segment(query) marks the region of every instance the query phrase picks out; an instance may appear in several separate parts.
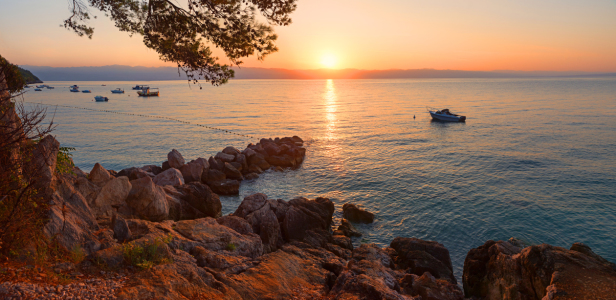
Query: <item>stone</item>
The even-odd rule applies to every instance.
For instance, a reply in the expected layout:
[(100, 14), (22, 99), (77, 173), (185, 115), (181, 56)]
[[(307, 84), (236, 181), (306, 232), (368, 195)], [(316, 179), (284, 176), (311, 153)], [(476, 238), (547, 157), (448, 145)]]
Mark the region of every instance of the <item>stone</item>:
[(241, 153), (240, 152), (239, 150), (231, 146), (229, 146), (222, 150), (222, 154), (223, 153), (231, 155), (236, 156)]
[(265, 152), (267, 152), (268, 156), (275, 156), (279, 154), (280, 152), (280, 148), (274, 143), (269, 143), (263, 144), (262, 142)]
[(180, 153), (180, 152), (175, 149), (172, 149), (172, 151), (168, 153), (167, 157), (170, 168), (180, 169), (185, 163), (185, 161), (183, 157)]
[(118, 172), (117, 177), (125, 176), (129, 178), (129, 180), (134, 180), (145, 177), (155, 177), (154, 173), (152, 173), (140, 168), (130, 167), (132, 168), (127, 168), (122, 170)]
[(162, 171), (164, 171), (172, 167), (170, 166), (168, 161), (164, 161), (161, 166), (162, 167)]
[[(266, 170), (270, 168), (271, 166), (265, 159), (265, 158), (262, 154), (258, 153), (256, 155), (252, 156), (249, 160), (249, 165), (255, 165), (256, 166), (263, 170)], [(250, 170), (250, 166), (249, 167)]]
[(164, 170), (160, 167), (155, 165), (147, 165), (140, 168), (141, 169), (147, 172), (151, 173), (155, 175), (157, 175), (163, 171)]
[(157, 175), (152, 179), (155, 184), (162, 186), (166, 185), (177, 186), (183, 185), (185, 183), (182, 174), (179, 170), (174, 168), (171, 168)]
[(269, 253), (277, 250), (277, 245), (282, 242), (283, 238), (279, 223), (274, 212), (270, 208), (269, 204), (267, 202), (262, 207), (246, 216), (246, 220), (252, 225), (253, 232), (259, 235), (262, 241), (264, 253)]
[(297, 163), (294, 157), (287, 155), (275, 156), (277, 155), (273, 155), (266, 158), (267, 162), (271, 165), (281, 167), (288, 167), (292, 168), (296, 166), (298, 164)]
[(222, 216), (221, 212), (222, 206), (219, 198), (217, 194), (213, 193), (210, 187), (200, 182), (193, 182), (176, 188), (182, 195), (180, 199), (187, 202), (193, 207), (197, 209), (206, 216), (216, 218)]
[(241, 165), (241, 169), (237, 169), (243, 172), (247, 172), (248, 170), (248, 162), (246, 156), (243, 154), (238, 154), (236, 157), (234, 162), (235, 162)]
[(374, 214), (358, 207), (351, 203), (345, 203), (343, 206), (343, 217), (352, 222), (363, 223), (372, 223), (374, 220)]
[(193, 206), (185, 200), (181, 199), (186, 196), (183, 192), (177, 190), (175, 187), (167, 185), (168, 186), (163, 186), (166, 195), (166, 199), (169, 207), (169, 218), (176, 221), (183, 220), (189, 220), (201, 218), (206, 217), (206, 215), (198, 209)]
[(215, 157), (210, 157), (208, 160), (209, 166), (210, 164), (210, 169), (214, 169), (217, 170), (222, 171), (224, 167), (224, 162), (221, 161), (214, 158)]
[(570, 250), (545, 244), (530, 246), (522, 249), (504, 241), (487, 241), (484, 245), (470, 250), (464, 262), (463, 283), (466, 297), (475, 297), (489, 300), (498, 299), (612, 299), (616, 289), (616, 271), (612, 264), (598, 257), (587, 248), (579, 245), (572, 247), (583, 251)]
[(235, 158), (235, 156), (230, 154), (227, 154), (222, 152), (218, 152), (215, 156), (215, 159), (221, 160), (223, 162), (232, 162)]
[(245, 181), (246, 180), (253, 180), (259, 178), (259, 175), (255, 173), (249, 173), (244, 176)]
[(351, 239), (349, 237), (343, 236), (337, 235), (339, 236), (334, 235), (333, 238), (333, 244), (341, 247), (345, 249), (352, 250), (354, 249)]
[(254, 173), (259, 174), (263, 173), (263, 171), (259, 166), (255, 165), (249, 165), (248, 170), (249, 173)]
[(362, 236), (362, 233), (357, 230), (348, 220), (344, 219), (341, 220), (341, 225), (336, 229), (342, 231), (343, 234), (348, 237), (358, 237)]
[(112, 176), (111, 176), (107, 170), (98, 163), (96, 163), (93, 168), (89, 174), (88, 179), (97, 185), (102, 186), (110, 180)]
[(427, 272), (436, 278), (447, 280), (454, 284), (457, 283), (454, 275), (449, 252), (442, 244), (432, 241), (426, 241), (414, 238), (407, 238), (397, 237), (391, 242), (390, 247), (396, 251), (397, 256), (395, 262), (400, 268), (407, 269), (406, 273), (415, 274), (419, 276)]
[(240, 182), (236, 180), (231, 179), (227, 179), (225, 180), (208, 183), (208, 185), (216, 194), (223, 195), (235, 195), (239, 194), (239, 190)]
[(234, 166), (227, 162), (224, 164), (224, 168), (223, 171), (227, 178), (239, 180), (241, 180), (244, 178), (243, 177), (240, 171), (235, 168)]
[(305, 208), (291, 205), (287, 211), (284, 219), (282, 223), (282, 232), (286, 241), (297, 240), (302, 241), (306, 235), (306, 231), (314, 228), (321, 229), (327, 229), (327, 223), (317, 214)]
[(400, 286), (404, 293), (416, 297), (421, 297), (421, 299), (455, 300), (464, 300), (464, 294), (457, 285), (447, 281), (437, 279), (428, 272), (426, 272), (420, 276), (409, 274), (405, 275), (400, 281)]
[(131, 232), (127, 224), (126, 220), (119, 216), (115, 216), (112, 220), (112, 227), (114, 234), (114, 238), (120, 243), (122, 243), (126, 241), (128, 241), (132, 238)]
[(301, 138), (297, 136), (293, 136), (292, 139), (295, 143), (302, 143), (304, 142)]
[(243, 153), (244, 154), (246, 159), (248, 159), (257, 153), (252, 149), (250, 148), (246, 148)]
[(94, 201), (92, 209), (96, 214), (98, 216), (104, 216), (111, 217), (117, 210), (121, 206), (127, 206), (126, 199), (130, 192), (132, 187), (128, 177), (124, 176), (121, 176), (110, 180), (103, 186), (100, 192)]
[(225, 216), (215, 219), (219, 224), (230, 228), (243, 235), (253, 233), (252, 226), (249, 222), (240, 217), (229, 215)]
[(202, 219), (179, 221), (174, 224), (174, 230), (189, 239), (197, 242), (206, 249), (214, 251), (221, 251), (226, 250), (246, 257), (255, 258), (263, 255), (263, 246), (260, 237), (254, 234), (249, 234), (243, 235), (225, 226), (218, 224), (215, 219), (207, 217)]
[(203, 172), (201, 178), (201, 182), (208, 184), (215, 182), (222, 181), (226, 180), (226, 176), (223, 172), (216, 169), (210, 169)]
[(267, 195), (261, 193), (257, 193), (245, 197), (233, 214), (233, 216), (242, 218), (246, 218), (248, 215), (264, 206), (268, 201)]
[(154, 184), (151, 178), (145, 177), (130, 182), (132, 187), (126, 201), (128, 205), (133, 211), (135, 214), (144, 219), (152, 221), (161, 221), (167, 219), (169, 212), (169, 208), (164, 190), (160, 187)]
[(185, 182), (188, 183), (197, 181), (201, 181), (202, 174), (205, 170), (209, 169), (209, 165), (208, 161), (203, 158), (199, 158), (196, 160), (194, 160), (184, 165), (179, 169)]

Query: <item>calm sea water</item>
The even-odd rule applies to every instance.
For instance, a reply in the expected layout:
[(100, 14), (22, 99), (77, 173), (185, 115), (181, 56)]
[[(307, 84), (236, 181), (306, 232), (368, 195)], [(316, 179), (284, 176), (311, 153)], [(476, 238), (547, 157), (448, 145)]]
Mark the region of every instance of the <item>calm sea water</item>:
[[(290, 199), (297, 196), (309, 197), (327, 196), (337, 205), (336, 218), (341, 218), (341, 205), (350, 200), (377, 214), (374, 224), (357, 226), (365, 235), (354, 242), (373, 242), (385, 247), (396, 236), (415, 237), (441, 242), (450, 250), (457, 278), (461, 277), (464, 258), (469, 250), (490, 239), (501, 240), (516, 237), (532, 243), (547, 243), (568, 248), (573, 242), (584, 242), (605, 258), (616, 262), (616, 78), (589, 79), (455, 79), (399, 80), (236, 80), (221, 88), (204, 85), (203, 91), (182, 81), (152, 82), (46, 82), (57, 88), (40, 92), (29, 91), (25, 96), (25, 101), (170, 117), (253, 136), (253, 139), (173, 121), (49, 106), (49, 113), (58, 125), (55, 133), (63, 146), (75, 147), (74, 160), (79, 167), (87, 171), (97, 162), (110, 169), (119, 170), (127, 167), (162, 163), (171, 149), (177, 149), (188, 159), (213, 155), (229, 144), (240, 149), (262, 137), (302, 136), (308, 148), (306, 160), (300, 169), (281, 173), (268, 172), (253, 182), (243, 182), (238, 197), (221, 197), (224, 213), (232, 213), (246, 195), (260, 191), (272, 198)], [(430, 121), (425, 106), (446, 108), (468, 116), (467, 123), (439, 123)], [(138, 83), (146, 83), (161, 90), (161, 97), (139, 98), (129, 87)], [(73, 84), (92, 90), (92, 94), (70, 93), (67, 87)], [(111, 99), (108, 103), (92, 102), (94, 95), (105, 95)], [(110, 94), (110, 90), (119, 87), (126, 89), (125, 95)]]

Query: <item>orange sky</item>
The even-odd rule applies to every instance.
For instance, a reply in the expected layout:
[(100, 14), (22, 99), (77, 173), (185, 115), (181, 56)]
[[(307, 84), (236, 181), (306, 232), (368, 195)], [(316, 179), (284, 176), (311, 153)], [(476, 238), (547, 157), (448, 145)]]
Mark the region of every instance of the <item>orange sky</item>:
[[(534, 70), (616, 72), (616, 0), (534, 0), (383, 0), (379, 1), (355, 0), (298, 0), (298, 9), (293, 15), (293, 24), (288, 27), (277, 27), (279, 52), (260, 62), (255, 59), (246, 59), (245, 67), (311, 69), (324, 67), (370, 69), (416, 69), (421, 68), (479, 70)], [(90, 23), (96, 27), (94, 39), (81, 38), (59, 26), (68, 14), (66, 0), (27, 0), (2, 3), (0, 11), (0, 54), (15, 64), (49, 66), (98, 66), (114, 64), (136, 66), (163, 66), (156, 53), (146, 48), (138, 36), (132, 37), (115, 29), (112, 22), (99, 13), (99, 18)]]

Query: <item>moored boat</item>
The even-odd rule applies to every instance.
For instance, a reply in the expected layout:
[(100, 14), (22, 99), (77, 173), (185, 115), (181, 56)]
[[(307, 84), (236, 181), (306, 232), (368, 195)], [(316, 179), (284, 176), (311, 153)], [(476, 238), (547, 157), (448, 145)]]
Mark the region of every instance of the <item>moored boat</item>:
[(42, 91), (42, 89), (40, 88), (35, 88), (34, 91)]
[(147, 87), (137, 92), (139, 96), (149, 97), (150, 96), (159, 96), (159, 92), (158, 88), (151, 88)]
[(135, 85), (137, 86), (131, 88), (134, 90), (141, 90), (148, 87), (149, 86), (143, 85)]
[(83, 90), (82, 93), (91, 93), (91, 91), (89, 90)]
[(465, 122), (466, 118), (466, 116), (451, 113), (448, 109), (441, 109), (427, 108), (431, 116), (434, 120), (453, 122)]
[(70, 92), (78, 92), (80, 91), (76, 88), (72, 88), (71, 87)]
[(110, 91), (113, 93), (119, 94), (123, 94), (124, 92), (124, 90), (120, 88), (117, 88), (117, 89)]
[(102, 96), (98, 95), (100, 96), (95, 96), (95, 101), (98, 102), (107, 102), (110, 100), (106, 97)]

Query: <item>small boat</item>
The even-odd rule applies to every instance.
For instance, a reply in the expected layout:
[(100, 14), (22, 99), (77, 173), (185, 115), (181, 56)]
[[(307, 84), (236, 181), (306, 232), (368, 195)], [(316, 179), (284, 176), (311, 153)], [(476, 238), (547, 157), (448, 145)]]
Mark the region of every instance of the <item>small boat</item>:
[(102, 96), (98, 95), (100, 96), (95, 96), (95, 101), (98, 102), (107, 102), (110, 100), (106, 97)]
[(89, 90), (83, 90), (82, 93), (91, 93), (91, 91)]
[(104, 84), (102, 84), (102, 86), (107, 86)]
[(80, 87), (76, 85), (73, 85), (69, 87), (72, 89), (77, 89)]
[(143, 85), (135, 85), (137, 86), (131, 88), (134, 90), (141, 90), (148, 87), (149, 86)]
[(117, 89), (110, 91), (113, 93), (119, 94), (123, 94), (124, 92), (124, 90), (120, 88), (117, 88)]
[(34, 91), (42, 91), (42, 89), (40, 88), (35, 88)]
[(30, 88), (30, 86), (29, 85), (25, 85), (24, 88)]
[(54, 89), (54, 87), (50, 86), (46, 86), (47, 89)]
[(150, 96), (159, 96), (159, 89), (157, 88), (151, 88), (147, 87), (137, 92), (139, 96), (149, 97)]
[(466, 116), (451, 113), (448, 109), (440, 109), (442, 110), (431, 108), (427, 108), (432, 118), (435, 120), (454, 122), (465, 122), (466, 118)]
[(70, 92), (78, 92), (80, 91), (76, 88), (72, 88), (71, 87)]
[(36, 88), (43, 88), (47, 87), (47, 85), (37, 85)]

